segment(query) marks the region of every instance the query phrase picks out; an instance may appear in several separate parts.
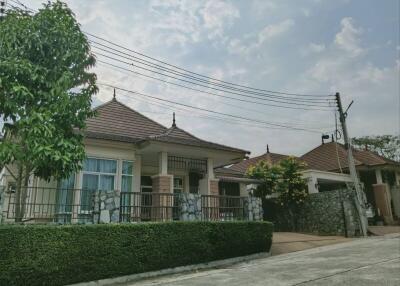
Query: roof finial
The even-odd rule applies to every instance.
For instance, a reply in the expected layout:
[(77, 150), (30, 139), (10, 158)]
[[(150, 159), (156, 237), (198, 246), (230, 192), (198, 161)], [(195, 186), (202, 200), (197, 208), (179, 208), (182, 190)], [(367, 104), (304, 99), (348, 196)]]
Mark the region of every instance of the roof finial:
[(269, 149), (269, 145), (267, 143), (267, 153), (270, 153)]
[(116, 89), (114, 88), (113, 96), (113, 100), (116, 100)]
[(173, 120), (172, 127), (176, 127), (175, 113), (174, 111), (173, 113)]

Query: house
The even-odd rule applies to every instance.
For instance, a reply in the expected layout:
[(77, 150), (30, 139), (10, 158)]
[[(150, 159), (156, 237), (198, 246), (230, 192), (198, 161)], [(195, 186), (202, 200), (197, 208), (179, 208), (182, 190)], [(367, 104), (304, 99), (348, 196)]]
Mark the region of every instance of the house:
[[(210, 196), (226, 195), (239, 197), (247, 196), (246, 187), (237, 178), (233, 172), (229, 173), (213, 172), (216, 167), (241, 161), (250, 153), (247, 151), (203, 140), (178, 127), (174, 116), (172, 126), (168, 128), (150, 119), (118, 101), (115, 96), (112, 100), (94, 109), (99, 113), (96, 117), (88, 119), (84, 137), (85, 150), (87, 157), (80, 172), (73, 174), (67, 179), (60, 181), (51, 180), (47, 182), (35, 177), (30, 178), (23, 220), (30, 221), (52, 221), (57, 216), (57, 221), (72, 222), (80, 222), (90, 215), (93, 208), (93, 190), (111, 191), (116, 190), (120, 191), (120, 204), (125, 206), (127, 213), (132, 208), (139, 208), (142, 214), (152, 207), (160, 207), (162, 201), (168, 207), (173, 208), (175, 203), (169, 195), (180, 193), (189, 193)], [(8, 166), (0, 172), (0, 185), (5, 186), (6, 191), (3, 195), (2, 205), (3, 221), (15, 219), (15, 202), (14, 195), (15, 183), (10, 173), (12, 166)], [(100, 204), (111, 201), (106, 199)]]
[[(353, 156), (355, 160), (356, 169), (366, 195), (367, 201), (386, 218), (387, 222), (393, 221), (393, 217), (400, 218), (400, 163), (390, 160), (370, 151), (353, 149)], [(304, 178), (307, 179), (309, 193), (318, 193), (343, 188), (348, 184), (353, 182), (349, 174), (347, 152), (343, 144), (334, 141), (327, 143), (323, 143), (301, 156), (296, 158), (306, 163), (306, 168), (302, 173)], [(290, 156), (270, 152), (268, 147), (267, 152), (259, 156), (248, 159), (228, 167), (229, 170), (239, 172), (244, 178), (247, 169), (252, 165), (256, 164), (260, 161), (266, 161), (272, 164), (277, 164), (281, 160)]]
[[(365, 194), (368, 202), (383, 216), (388, 223), (395, 217), (400, 218), (400, 163), (386, 158), (368, 150), (363, 150), (353, 149), (352, 151), (358, 176), (363, 185)], [(346, 176), (348, 176), (349, 172), (347, 156), (347, 151), (342, 143), (334, 142), (330, 142), (321, 145), (313, 149), (300, 157), (301, 160), (307, 163), (309, 176), (311, 179), (309, 186), (309, 192), (324, 191), (334, 189), (347, 182)], [(333, 174), (329, 181), (320, 174)]]

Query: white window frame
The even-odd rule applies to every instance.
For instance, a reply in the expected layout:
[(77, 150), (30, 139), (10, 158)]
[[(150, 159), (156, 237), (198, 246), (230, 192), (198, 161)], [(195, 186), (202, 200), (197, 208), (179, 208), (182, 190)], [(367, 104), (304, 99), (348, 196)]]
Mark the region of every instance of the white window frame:
[[(175, 193), (175, 190), (179, 190), (180, 193), (183, 193), (185, 188), (185, 183), (184, 176), (174, 176), (173, 179), (173, 193)], [(180, 179), (182, 182), (181, 187), (176, 187), (175, 184), (175, 179)]]
[(114, 190), (116, 189), (118, 174), (118, 159), (103, 158), (91, 156), (87, 156), (87, 159), (105, 160), (110, 161), (115, 161), (116, 163), (116, 169), (115, 173), (108, 173), (100, 172), (86, 171), (82, 169), (82, 178), (81, 176), (82, 184), (83, 186), (83, 178), (84, 174), (95, 175), (99, 176), (98, 177), (98, 186), (100, 186), (100, 175), (105, 175), (114, 176), (114, 184), (113, 188)]
[[(122, 179), (124, 176), (129, 177), (132, 179), (132, 189), (127, 192), (133, 192), (134, 190), (134, 179), (135, 181), (134, 174), (135, 168), (134, 161), (130, 160), (127, 160), (121, 159), (121, 168), (120, 172), (121, 176), (120, 180), (121, 182), (121, 193), (122, 191)], [(132, 165), (132, 173), (130, 174), (124, 174), (123, 171), (123, 163), (126, 162), (133, 164)]]

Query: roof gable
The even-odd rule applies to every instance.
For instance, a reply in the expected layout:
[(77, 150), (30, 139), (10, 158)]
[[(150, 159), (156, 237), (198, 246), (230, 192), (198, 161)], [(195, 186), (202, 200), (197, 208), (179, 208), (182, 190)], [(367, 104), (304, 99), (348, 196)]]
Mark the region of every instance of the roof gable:
[(130, 139), (130, 141), (134, 142), (154, 134), (165, 132), (167, 128), (130, 108), (114, 99), (93, 109), (97, 111), (97, 116), (89, 119), (86, 122), (86, 128), (85, 133), (87, 137), (119, 140), (124, 139)]
[(156, 135), (149, 136), (147, 139), (163, 142), (170, 143), (182, 144), (199, 147), (209, 148), (228, 151), (234, 152), (249, 153), (248, 151), (242, 150), (237, 148), (233, 148), (228, 146), (207, 141), (199, 138), (182, 129), (178, 128), (176, 125), (166, 130), (166, 131)]

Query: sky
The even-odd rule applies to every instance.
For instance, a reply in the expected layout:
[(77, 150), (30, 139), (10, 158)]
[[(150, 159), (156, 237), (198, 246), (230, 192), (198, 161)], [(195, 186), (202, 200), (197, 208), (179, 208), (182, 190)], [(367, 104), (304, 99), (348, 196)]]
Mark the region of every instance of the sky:
[[(126, 0), (100, 1), (69, 0), (65, 1), (75, 14), (84, 31), (106, 38), (112, 42), (197, 73), (230, 82), (260, 89), (311, 94), (333, 94), (340, 91), (345, 108), (354, 100), (347, 117), (350, 137), (400, 133), (399, 71), (400, 67), (399, 20), (400, 1), (392, 0), (379, 1), (369, 0), (302, 0), (292, 1), (282, 0), (190, 1)], [(117, 90), (117, 99), (138, 111), (168, 127), (172, 124), (172, 111), (176, 112), (177, 126), (203, 139), (251, 151), (251, 157), (264, 153), (268, 144), (271, 152), (296, 155), (300, 155), (321, 144), (321, 132), (332, 133), (335, 127), (334, 111), (298, 110), (240, 102), (201, 93), (147, 79), (128, 72), (98, 63), (93, 71), (97, 73), (98, 81), (161, 98), (215, 111), (253, 119), (290, 125), (315, 131), (275, 129), (248, 123), (210, 118), (206, 112), (188, 111), (176, 106), (165, 107), (146, 101), (141, 97)], [(95, 106), (112, 98), (112, 89), (99, 85), (100, 89), (94, 100)], [(42, 1), (21, 1), (33, 8), (39, 8)], [(107, 60), (98, 55), (98, 60)]]

